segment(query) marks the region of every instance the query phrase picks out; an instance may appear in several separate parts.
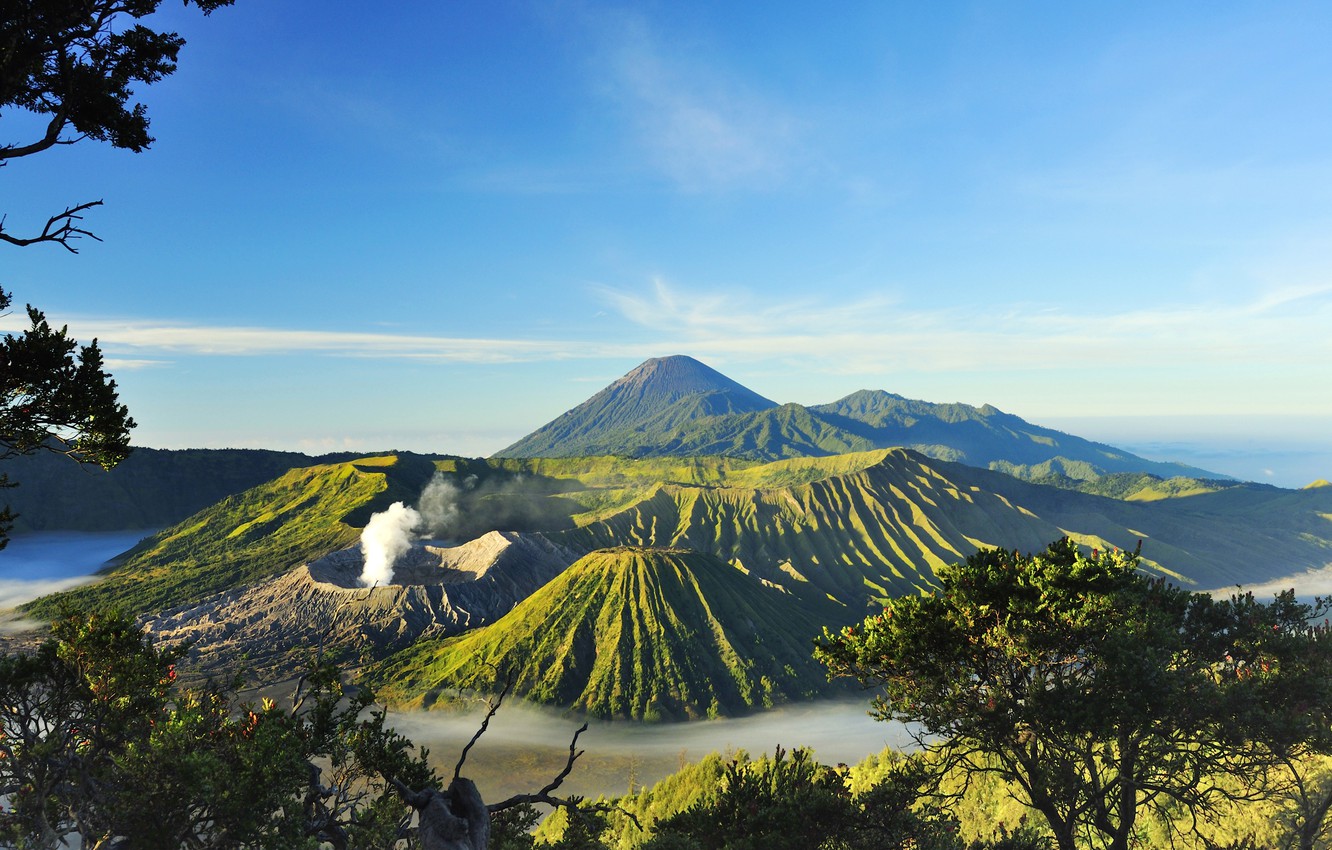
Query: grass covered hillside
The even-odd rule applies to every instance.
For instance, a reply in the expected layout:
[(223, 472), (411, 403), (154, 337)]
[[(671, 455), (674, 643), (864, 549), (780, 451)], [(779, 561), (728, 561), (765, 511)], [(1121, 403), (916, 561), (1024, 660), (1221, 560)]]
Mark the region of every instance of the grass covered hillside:
[(432, 462), (415, 456), (390, 456), (294, 469), (269, 482), (223, 500), (141, 543), (99, 582), (37, 600), (26, 607), (31, 616), (53, 619), (63, 601), (98, 611), (114, 606), (138, 614), (195, 602), (215, 592), (246, 585), (283, 572), (354, 543), (370, 515), (397, 500), (413, 501), (434, 470)]
[(397, 704), (427, 707), (451, 689), (493, 691), (504, 672), (512, 677), (515, 693), (535, 702), (584, 711), (594, 716), (659, 720), (676, 720), (735, 714), (827, 692), (826, 671), (811, 658), (811, 641), (828, 619), (822, 606), (809, 607), (710, 555), (675, 549), (621, 547), (591, 552), (494, 624), (450, 640), (418, 643), (381, 664), (370, 678), (381, 697)]
[(960, 560), (982, 544), (1038, 548), (1061, 535), (1060, 529), (993, 494), (949, 480), (921, 455), (899, 449), (823, 458), (803, 458), (736, 470), (720, 485), (659, 484), (630, 506), (593, 517), (576, 517), (581, 527), (550, 536), (569, 547), (584, 550), (621, 545), (685, 548), (707, 552), (808, 597), (830, 596), (845, 607), (844, 619), (859, 619), (871, 599), (921, 591), (932, 585), (934, 568)]

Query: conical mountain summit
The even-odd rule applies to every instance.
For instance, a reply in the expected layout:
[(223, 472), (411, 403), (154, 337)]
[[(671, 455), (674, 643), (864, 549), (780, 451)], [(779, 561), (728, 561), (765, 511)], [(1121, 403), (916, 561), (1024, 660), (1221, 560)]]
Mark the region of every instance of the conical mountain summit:
[(810, 655), (811, 642), (832, 615), (831, 605), (800, 601), (708, 553), (677, 549), (618, 547), (590, 552), (495, 623), (444, 641), (420, 641), (380, 665), (371, 677), (380, 696), (399, 704), (428, 706), (441, 694), (457, 690), (496, 690), (501, 678), (510, 678), (514, 693), (535, 702), (579, 710), (596, 717), (673, 720), (737, 714), (831, 692), (825, 672)]
[(677, 355), (649, 359), (581, 404), (521, 440), (497, 453), (497, 457), (564, 457), (618, 454), (648, 454), (634, 449), (642, 438), (651, 439), (696, 418), (733, 414), (747, 414), (774, 408), (778, 405), (693, 358)]
[(694, 359), (680, 355), (646, 361), (581, 404), (496, 454), (504, 458), (561, 457), (612, 455), (635, 457), (679, 457), (715, 455), (765, 461), (905, 447), (935, 458), (1001, 471), (1030, 480), (1069, 479), (1090, 480), (1112, 473), (1146, 473), (1163, 478), (1184, 477), (1223, 480), (1226, 476), (1183, 464), (1153, 461), (1110, 446), (1033, 424), (988, 405), (942, 404), (913, 400), (881, 390), (860, 390), (832, 403), (809, 407), (773, 402)]

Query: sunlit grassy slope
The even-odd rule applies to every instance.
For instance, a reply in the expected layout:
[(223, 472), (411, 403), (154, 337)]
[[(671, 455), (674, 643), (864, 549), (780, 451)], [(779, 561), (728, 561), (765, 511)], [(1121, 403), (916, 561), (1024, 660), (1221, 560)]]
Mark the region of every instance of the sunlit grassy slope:
[(445, 689), (495, 690), (498, 677), (511, 676), (515, 693), (533, 701), (583, 711), (595, 716), (661, 720), (733, 714), (827, 692), (825, 672), (811, 659), (811, 642), (827, 616), (820, 605), (803, 604), (711, 556), (690, 551), (620, 547), (591, 552), (496, 623), (452, 640), (418, 643), (383, 663), (371, 678), (382, 698), (410, 706), (431, 705)]
[(434, 467), (424, 458), (390, 456), (294, 469), (268, 483), (227, 498), (142, 543), (98, 583), (40, 599), (28, 606), (29, 613), (42, 619), (53, 616), (62, 602), (99, 609), (115, 606), (131, 612), (157, 611), (198, 600), (212, 593), (248, 584), (282, 572), (353, 543), (370, 514), (397, 500), (414, 501)]
[(820, 459), (805, 458), (738, 470), (717, 487), (662, 483), (634, 504), (557, 535), (560, 542), (583, 549), (620, 545), (683, 547), (712, 554), (808, 596), (831, 596), (848, 608), (848, 617), (860, 617), (871, 598), (921, 591), (932, 583), (934, 568), (963, 558), (980, 544), (1010, 541), (1007, 545), (1032, 546), (1060, 535), (1056, 527), (1027, 515), (993, 495), (961, 487), (937, 473), (923, 457), (900, 449)]
[(830, 594), (856, 614), (876, 598), (927, 588), (937, 567), (960, 559), (982, 545), (1035, 551), (1059, 536), (1069, 535), (1090, 547), (1133, 548), (1141, 538), (1146, 568), (1194, 587), (1215, 588), (1288, 575), (1332, 564), (1332, 487), (1290, 491), (1270, 487), (1130, 477), (1123, 479), (1134, 501), (1031, 484), (1003, 474), (933, 459), (900, 449), (760, 464), (694, 460), (537, 459), (502, 463), (535, 474), (614, 482), (615, 487), (568, 494), (588, 508), (573, 518), (578, 527), (552, 535), (581, 550), (618, 545), (685, 547), (708, 552), (803, 594)]
[[(461, 539), (492, 529), (541, 532), (579, 552), (623, 545), (691, 549), (712, 555), (809, 600), (836, 600), (847, 621), (860, 616), (880, 598), (929, 588), (935, 569), (986, 545), (1035, 551), (1066, 533), (1088, 546), (1131, 548), (1142, 538), (1146, 567), (1195, 587), (1214, 588), (1290, 575), (1332, 564), (1332, 486), (1292, 491), (1254, 485), (1230, 485), (1210, 491), (1207, 483), (1123, 477), (1134, 502), (1028, 483), (1003, 474), (933, 459), (901, 448), (763, 463), (735, 458), (551, 458), (472, 460), (407, 455), (302, 468), (212, 506), (146, 542), (100, 584), (69, 592), (61, 597), (85, 605), (119, 605), (134, 613), (158, 611), (270, 576), (352, 543), (370, 515), (398, 499), (412, 504), (437, 468), (458, 484)], [(32, 613), (47, 617), (55, 610), (53, 597), (32, 604)]]

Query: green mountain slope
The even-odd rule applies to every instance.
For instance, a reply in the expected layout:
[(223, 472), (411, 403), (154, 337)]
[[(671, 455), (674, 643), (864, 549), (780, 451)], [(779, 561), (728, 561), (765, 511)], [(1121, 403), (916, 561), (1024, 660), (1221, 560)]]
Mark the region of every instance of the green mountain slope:
[(1332, 492), (1327, 488), (1290, 490), (1255, 484), (1243, 484), (1181, 497), (1127, 501), (1064, 491), (1018, 480), (1003, 474), (940, 462), (936, 465), (945, 473), (962, 477), (1070, 531), (1071, 535), (1094, 545), (1097, 539), (1126, 549), (1142, 538), (1144, 554), (1189, 584), (1202, 589), (1218, 589), (1282, 578), (1332, 566)]
[(765, 410), (777, 405), (699, 362), (684, 355), (650, 359), (576, 407), (496, 455), (502, 457), (558, 456), (564, 457), (635, 453), (626, 446), (650, 447), (661, 433), (670, 431), (680, 423), (700, 418)]
[(265, 484), (227, 498), (147, 540), (134, 549), (99, 582), (40, 599), (26, 607), (31, 615), (41, 618), (53, 617), (62, 601), (94, 609), (117, 606), (131, 612), (147, 612), (195, 602), (212, 593), (249, 584), (283, 572), (354, 543), (370, 515), (397, 500), (413, 501), (435, 469), (430, 461), (415, 456), (390, 456), (294, 469)]
[(672, 483), (646, 483), (631, 472), (641, 464), (662, 472), (664, 460), (579, 462), (568, 460), (504, 461), (509, 465), (556, 477), (586, 475), (594, 466), (603, 482), (613, 469), (624, 470), (621, 480), (639, 482), (613, 490), (617, 498), (596, 501), (609, 491), (598, 489), (568, 493), (590, 507), (573, 519), (577, 527), (546, 535), (580, 551), (621, 545), (687, 548), (712, 554), (806, 598), (830, 596), (845, 606), (847, 620), (858, 618), (876, 599), (929, 588), (935, 567), (961, 559), (982, 545), (1034, 551), (1065, 534), (1091, 547), (1133, 548), (1141, 538), (1147, 569), (1196, 587), (1216, 588), (1286, 576), (1332, 564), (1332, 488), (1289, 491), (1255, 484), (1150, 501), (1127, 501), (1033, 484), (1001, 473), (935, 460), (907, 450), (895, 449), (822, 458), (801, 458), (764, 464), (697, 466), (707, 480), (693, 483), (684, 475), (691, 467), (677, 465)]
[(968, 491), (936, 472), (924, 457), (898, 449), (823, 459), (779, 462), (742, 471), (722, 486), (661, 485), (632, 506), (552, 537), (563, 544), (583, 550), (620, 545), (681, 547), (707, 552), (808, 597), (830, 596), (846, 607), (845, 619), (858, 619), (871, 599), (925, 590), (932, 584), (934, 568), (959, 560), (982, 544), (1008, 540), (1011, 546), (1034, 547), (1061, 535), (1057, 527), (1024, 513), (989, 493)]
[(1151, 461), (1116, 448), (1032, 424), (987, 405), (938, 404), (908, 399), (887, 392), (862, 390), (830, 404), (806, 407), (795, 404), (777, 405), (685, 356), (647, 361), (599, 393), (496, 455), (505, 458), (610, 455), (637, 457), (720, 455), (757, 460), (829, 455), (903, 446), (939, 459), (1001, 470), (1026, 479), (1057, 475), (1084, 481), (1110, 473), (1143, 472), (1164, 478), (1181, 477), (1216, 479), (1226, 477), (1182, 464)]
[(418, 643), (383, 663), (370, 678), (382, 698), (405, 705), (430, 705), (444, 689), (494, 690), (498, 669), (511, 675), (515, 693), (535, 702), (575, 709), (595, 716), (661, 720), (733, 714), (827, 692), (826, 675), (811, 658), (810, 644), (824, 622), (819, 606), (808, 607), (711, 556), (685, 550), (620, 548), (591, 552), (494, 624), (447, 641)]
[(979, 408), (960, 403), (940, 404), (908, 399), (888, 392), (862, 390), (830, 404), (816, 406), (811, 409), (837, 426), (872, 441), (876, 446), (907, 446), (935, 458), (1002, 470), (1018, 477), (1030, 478), (1037, 475), (1062, 474), (1075, 479), (1093, 478), (1104, 473), (1147, 472), (1164, 478), (1179, 477), (1224, 478), (1189, 465), (1150, 461), (1117, 448), (1033, 424), (986, 404)]
[[(1223, 490), (1119, 475), (1099, 479), (1133, 491), (1134, 502), (1033, 484), (999, 473), (936, 460), (902, 448), (763, 463), (731, 458), (544, 458), (483, 461), (413, 456), (322, 465), (289, 472), (271, 482), (224, 500), (142, 544), (99, 584), (70, 591), (65, 597), (89, 605), (117, 604), (138, 613), (194, 602), (212, 592), (253, 583), (353, 543), (370, 514), (397, 500), (413, 503), (437, 469), (457, 481), (456, 540), (467, 540), (491, 530), (539, 531), (577, 553), (618, 546), (685, 548), (712, 554), (808, 600), (835, 599), (849, 622), (880, 598), (929, 588), (935, 569), (986, 545), (1035, 550), (1065, 534), (1091, 546), (1133, 547), (1141, 537), (1149, 568), (1198, 587), (1220, 587), (1286, 576), (1332, 564), (1332, 487), (1291, 491), (1257, 485), (1227, 485)], [(49, 616), (54, 598), (33, 604), (34, 613)]]

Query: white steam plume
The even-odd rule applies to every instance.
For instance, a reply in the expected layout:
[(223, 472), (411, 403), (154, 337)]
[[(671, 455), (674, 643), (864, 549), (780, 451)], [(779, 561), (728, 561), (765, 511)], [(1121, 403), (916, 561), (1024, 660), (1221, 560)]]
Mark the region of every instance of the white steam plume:
[(396, 560), (410, 548), (414, 529), (421, 524), (422, 518), (419, 512), (397, 501), (385, 511), (372, 515), (361, 534), (361, 547), (364, 563), (360, 584), (367, 587), (391, 584), (393, 577), (393, 567)]

